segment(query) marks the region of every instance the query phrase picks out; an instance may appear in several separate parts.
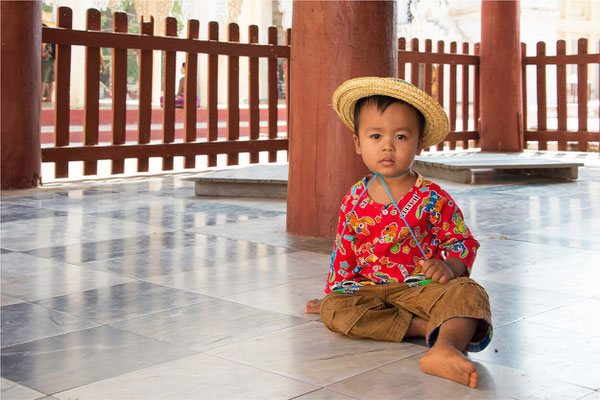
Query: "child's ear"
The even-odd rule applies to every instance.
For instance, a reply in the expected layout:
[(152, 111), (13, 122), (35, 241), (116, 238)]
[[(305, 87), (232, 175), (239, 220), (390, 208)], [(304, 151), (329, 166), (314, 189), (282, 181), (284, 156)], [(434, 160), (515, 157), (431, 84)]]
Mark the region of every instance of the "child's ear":
[(360, 155), (361, 154), (360, 145), (360, 141), (357, 135), (355, 134), (354, 133), (353, 138), (355, 148), (355, 152)]

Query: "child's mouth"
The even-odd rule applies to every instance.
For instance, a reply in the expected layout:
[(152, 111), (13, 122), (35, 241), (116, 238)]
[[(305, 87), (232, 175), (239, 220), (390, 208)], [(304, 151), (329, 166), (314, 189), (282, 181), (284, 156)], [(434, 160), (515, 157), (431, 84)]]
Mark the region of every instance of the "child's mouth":
[(384, 159), (380, 161), (380, 165), (381, 164), (385, 166), (393, 165), (394, 163), (394, 161), (390, 159)]

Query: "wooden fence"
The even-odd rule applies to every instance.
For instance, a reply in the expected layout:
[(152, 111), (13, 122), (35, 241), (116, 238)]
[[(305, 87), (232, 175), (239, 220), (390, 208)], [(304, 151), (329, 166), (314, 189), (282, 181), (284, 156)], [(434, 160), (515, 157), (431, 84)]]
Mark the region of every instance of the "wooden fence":
[[(96, 175), (98, 160), (112, 160), (112, 174), (124, 173), (124, 159), (137, 159), (137, 172), (148, 171), (149, 157), (162, 157), (162, 170), (173, 170), (173, 156), (184, 156), (184, 168), (194, 168), (196, 155), (207, 155), (207, 166), (216, 166), (218, 154), (227, 154), (227, 165), (238, 165), (240, 153), (250, 153), (250, 163), (259, 162), (258, 152), (268, 151), (270, 163), (276, 161), (277, 150), (288, 150), (288, 137), (278, 137), (278, 91), (277, 58), (287, 59), (286, 94), (286, 109), (289, 114), (289, 67), (291, 31), (286, 31), (286, 45), (277, 45), (277, 28), (271, 27), (268, 32), (268, 45), (258, 45), (258, 26), (249, 26), (249, 44), (241, 44), (238, 24), (228, 24), (228, 42), (219, 41), (219, 26), (215, 21), (208, 24), (208, 40), (199, 40), (199, 21), (188, 20), (187, 38), (177, 38), (177, 21), (173, 18), (166, 18), (163, 36), (154, 36), (154, 21), (141, 21), (140, 34), (128, 34), (127, 15), (116, 11), (113, 17), (113, 32), (100, 32), (100, 13), (96, 10), (87, 10), (86, 31), (72, 30), (72, 11), (65, 6), (58, 9), (58, 27), (42, 29), (42, 42), (57, 44), (56, 59), (56, 94), (54, 128), (54, 147), (42, 147), (42, 161), (55, 163), (55, 177), (68, 177), (68, 161), (84, 161), (84, 175)], [(557, 56), (546, 56), (544, 43), (538, 43), (536, 56), (526, 57), (526, 47), (522, 44), (523, 72), (523, 127), (525, 142), (538, 142), (538, 149), (545, 150), (548, 142), (558, 142), (558, 150), (568, 150), (567, 142), (578, 142), (576, 150), (587, 151), (589, 142), (600, 142), (600, 128), (588, 126), (588, 67), (600, 63), (600, 54), (587, 54), (587, 40), (580, 38), (578, 55), (565, 55), (565, 41), (557, 41)], [(451, 42), (447, 53), (444, 41), (438, 41), (435, 53), (431, 40), (425, 40), (424, 51), (420, 51), (418, 38), (411, 40), (409, 51), (405, 37), (398, 40), (398, 77), (408, 80), (436, 98), (448, 113), (451, 131), (445, 142), (438, 145), (436, 149), (479, 147), (479, 44), (462, 43), (460, 54), (457, 42)], [(71, 46), (85, 46), (85, 99), (82, 144), (73, 147), (69, 123), (70, 101)], [(111, 84), (113, 96), (112, 103), (110, 144), (99, 143), (99, 77), (100, 47), (112, 48)], [(127, 49), (140, 49), (139, 96), (136, 142), (126, 143)], [(151, 106), (153, 51), (162, 51), (164, 59), (164, 107), (162, 111), (162, 133), (160, 143), (153, 139), (151, 126), (153, 112)], [(185, 96), (183, 124), (183, 141), (175, 141), (175, 59), (177, 51), (186, 53)], [(239, 57), (249, 57), (248, 130), (247, 138), (240, 140)], [(217, 97), (218, 89), (218, 59), (219, 55), (227, 57), (227, 100), (225, 140), (219, 140)], [(578, 126), (577, 131), (567, 130), (567, 64), (577, 64), (577, 90)], [(268, 59), (268, 77), (267, 139), (260, 139), (259, 82), (259, 58)], [(546, 70), (548, 65), (556, 65), (557, 111), (557, 130), (547, 129)], [(537, 129), (527, 129), (527, 71), (527, 66), (535, 66), (537, 73)], [(199, 54), (207, 54), (207, 111), (200, 114), (196, 108), (197, 81), (186, 77), (197, 77)], [(197, 129), (198, 115), (206, 115), (207, 129)]]
[[(589, 151), (588, 144), (592, 142), (600, 143), (600, 119), (597, 126), (588, 126), (588, 116), (593, 115), (600, 117), (600, 104), (597, 92), (595, 100), (598, 104), (596, 111), (587, 106), (591, 90), (588, 84), (588, 72), (591, 66), (595, 65), (598, 71), (598, 79), (600, 83), (600, 54), (588, 54), (588, 40), (582, 37), (578, 42), (577, 54), (566, 55), (566, 43), (563, 39), (556, 42), (556, 55), (546, 55), (546, 43), (542, 42), (537, 43), (535, 56), (526, 56), (526, 45), (522, 44), (523, 76), (523, 126), (527, 129), (527, 99), (530, 94), (527, 91), (527, 66), (536, 66), (537, 130), (525, 130), (524, 137), (525, 142), (537, 142), (538, 150), (548, 150), (548, 142), (557, 142), (557, 147), (559, 151), (569, 150), (568, 142), (577, 143), (572, 148), (579, 151)], [(577, 107), (577, 130), (568, 129), (568, 95), (567, 68), (569, 64), (577, 65), (576, 103)], [(548, 129), (549, 114), (548, 110), (547, 91), (548, 83), (556, 88), (556, 113), (557, 125), (556, 129)], [(548, 67), (556, 65), (556, 83), (547, 82)]]
[[(479, 135), (479, 44), (475, 44), (471, 55), (469, 43), (463, 43), (459, 54), (457, 42), (450, 42), (449, 54), (445, 52), (445, 41), (437, 41), (437, 52), (432, 52), (432, 40), (425, 40), (425, 48), (423, 52), (419, 52), (419, 39), (412, 39), (410, 43), (410, 50), (406, 49), (406, 38), (398, 38), (398, 77), (406, 80), (407, 64), (410, 64), (408, 80), (435, 98), (445, 109), (449, 117), (450, 131), (445, 143), (441, 143), (436, 147), (442, 151), (446, 142), (452, 151), (456, 148), (457, 142), (461, 142), (462, 148), (478, 147)], [(461, 66), (461, 83), (460, 98), (458, 97), (457, 82), (458, 66)], [(457, 106), (460, 101), (460, 126), (457, 127)], [(446, 96), (446, 87), (449, 92)]]
[[(258, 26), (249, 26), (249, 44), (239, 43), (240, 35), (238, 24), (228, 24), (228, 42), (219, 42), (219, 26), (215, 21), (208, 24), (208, 40), (199, 40), (199, 21), (188, 20), (187, 38), (177, 38), (177, 21), (170, 17), (165, 20), (164, 36), (154, 36), (154, 20), (140, 22), (140, 34), (128, 34), (127, 14), (118, 12), (113, 14), (113, 32), (100, 32), (100, 11), (93, 9), (87, 11), (86, 30), (72, 30), (72, 9), (65, 7), (59, 7), (57, 28), (42, 28), (42, 42), (56, 44), (56, 91), (54, 133), (54, 147), (42, 147), (42, 162), (55, 162), (55, 178), (68, 177), (68, 162), (73, 161), (84, 161), (84, 175), (96, 175), (99, 160), (112, 160), (111, 174), (124, 173), (124, 159), (137, 159), (137, 172), (148, 171), (150, 157), (161, 157), (163, 170), (173, 170), (173, 156), (184, 156), (184, 168), (194, 168), (196, 155), (207, 155), (209, 166), (216, 166), (217, 154), (227, 154), (227, 165), (238, 165), (238, 153), (250, 153), (250, 163), (258, 162), (258, 152), (268, 151), (270, 163), (276, 161), (277, 151), (288, 149), (288, 138), (278, 138), (277, 125), (278, 97), (277, 58), (289, 59), (290, 30), (286, 31), (286, 45), (277, 45), (277, 28), (269, 27), (267, 45), (258, 44)], [(70, 96), (71, 46), (85, 46), (85, 87), (83, 139), (82, 145), (72, 146), (70, 136)], [(99, 144), (99, 76), (101, 47), (112, 48), (111, 83), (112, 95), (111, 144)], [(127, 49), (140, 49), (139, 78), (138, 132), (136, 143), (126, 143)], [(161, 142), (150, 142), (152, 108), (151, 99), (152, 87), (153, 51), (162, 51), (164, 58), (164, 100)], [(186, 73), (184, 97), (184, 142), (175, 142), (175, 99), (176, 55), (177, 51), (186, 53)], [(197, 84), (196, 79), (198, 68), (198, 54), (206, 54), (208, 59), (207, 94), (207, 129), (204, 135), (198, 135), (196, 102)], [(240, 141), (239, 73), (239, 57), (249, 57), (249, 82), (248, 139)], [(218, 140), (218, 58), (227, 55), (227, 123), (226, 140)], [(267, 139), (260, 139), (259, 84), (259, 58), (266, 58), (268, 66), (267, 81), (268, 90)], [(286, 98), (289, 98), (289, 84)]]

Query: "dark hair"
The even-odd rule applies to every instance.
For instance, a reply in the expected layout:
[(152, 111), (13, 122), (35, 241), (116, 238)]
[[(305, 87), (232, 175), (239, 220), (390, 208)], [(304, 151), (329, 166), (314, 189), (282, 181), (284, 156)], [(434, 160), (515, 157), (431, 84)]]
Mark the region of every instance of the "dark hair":
[(358, 100), (355, 105), (354, 114), (354, 134), (358, 137), (359, 121), (359, 115), (361, 110), (367, 105), (375, 105), (380, 113), (383, 113), (391, 105), (395, 103), (405, 104), (416, 111), (419, 127), (419, 140), (421, 139), (424, 133), (425, 125), (425, 118), (421, 112), (415, 107), (407, 102), (393, 97), (382, 95), (375, 95), (373, 96), (365, 97)]

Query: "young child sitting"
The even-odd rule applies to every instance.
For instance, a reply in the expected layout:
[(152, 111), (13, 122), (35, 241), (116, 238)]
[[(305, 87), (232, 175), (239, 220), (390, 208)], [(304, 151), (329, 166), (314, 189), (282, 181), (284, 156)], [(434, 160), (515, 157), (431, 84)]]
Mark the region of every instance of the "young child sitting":
[(399, 342), (408, 337), (425, 337), (429, 349), (420, 361), (420, 367), (426, 373), (444, 377), (474, 388), (478, 383), (478, 374), (474, 364), (463, 355), (463, 351), (480, 351), (488, 345), (492, 337), (491, 315), (488, 295), (482, 287), (468, 277), (479, 245), (465, 224), (460, 209), (447, 192), (410, 169), (415, 157), (420, 151), (443, 141), (448, 132), (448, 121), (444, 110), (433, 98), (409, 83), (398, 79), (369, 77), (349, 80), (342, 84), (333, 94), (333, 105), (340, 118), (354, 133), (353, 139), (356, 151), (373, 174), (366, 177), (352, 187), (342, 201), (336, 239), (324, 299), (310, 300), (306, 306), (306, 313), (319, 313), (327, 329), (354, 338), (366, 338)]

